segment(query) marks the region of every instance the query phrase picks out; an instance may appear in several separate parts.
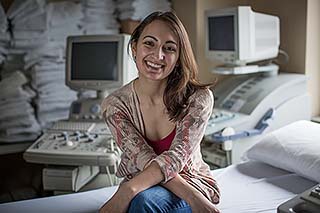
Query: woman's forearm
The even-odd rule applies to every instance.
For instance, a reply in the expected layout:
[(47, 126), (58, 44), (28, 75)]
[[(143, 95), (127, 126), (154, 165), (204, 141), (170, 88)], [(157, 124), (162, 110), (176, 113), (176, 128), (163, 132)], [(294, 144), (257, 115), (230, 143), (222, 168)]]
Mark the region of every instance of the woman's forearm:
[(192, 210), (192, 212), (200, 213), (205, 212), (211, 212), (218, 213), (220, 212), (204, 195), (189, 184), (178, 174), (176, 176), (166, 183), (162, 185), (176, 195), (187, 202), (190, 206)]
[[(153, 162), (145, 168), (141, 173), (133, 178), (134, 179), (129, 180), (126, 184), (130, 191), (132, 196), (134, 196), (140, 192), (151, 187), (160, 183), (164, 178), (159, 166), (156, 162)], [(189, 184), (178, 174), (176, 176), (166, 183), (161, 185), (163, 186), (175, 194), (189, 203), (189, 204), (193, 202), (195, 198), (199, 200), (203, 198), (206, 199), (201, 193)]]
[(145, 168), (142, 172), (127, 182), (126, 183), (127, 187), (129, 187), (132, 192), (133, 197), (134, 196), (140, 192), (151, 187), (160, 183), (164, 178), (164, 177), (158, 164), (159, 163), (153, 162)]
[(191, 204), (195, 198), (195, 197), (199, 198), (199, 196), (202, 197), (202, 194), (197, 190), (189, 184), (178, 174), (176, 176), (166, 183), (161, 185), (176, 195), (187, 202), (187, 203)]

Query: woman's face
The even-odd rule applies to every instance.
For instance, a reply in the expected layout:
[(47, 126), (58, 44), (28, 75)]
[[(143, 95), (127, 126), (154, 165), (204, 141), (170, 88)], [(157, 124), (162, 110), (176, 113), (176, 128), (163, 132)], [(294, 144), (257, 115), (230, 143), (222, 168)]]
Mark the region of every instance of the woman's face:
[(166, 23), (160, 20), (155, 20), (146, 26), (139, 38), (138, 42), (133, 44), (133, 53), (136, 57), (136, 63), (139, 73), (139, 78), (145, 78), (151, 80), (162, 80), (168, 77), (175, 67), (179, 57), (179, 43), (177, 37)]

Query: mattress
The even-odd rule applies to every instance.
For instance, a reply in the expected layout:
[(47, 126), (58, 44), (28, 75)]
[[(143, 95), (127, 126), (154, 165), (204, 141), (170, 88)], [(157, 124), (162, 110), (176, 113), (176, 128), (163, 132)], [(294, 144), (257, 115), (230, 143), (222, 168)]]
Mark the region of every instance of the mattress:
[[(292, 173), (276, 168), (260, 162), (251, 161), (231, 166), (226, 168), (212, 171), (220, 187), (221, 193), (221, 201), (218, 207), (222, 212), (227, 213), (241, 212), (246, 213), (255, 212), (274, 213), (279, 205), (316, 184), (316, 183)], [(55, 196), (43, 198), (22, 201), (0, 204), (0, 212), (90, 212), (98, 212), (98, 210), (112, 195), (116, 191), (117, 186), (66, 195)]]

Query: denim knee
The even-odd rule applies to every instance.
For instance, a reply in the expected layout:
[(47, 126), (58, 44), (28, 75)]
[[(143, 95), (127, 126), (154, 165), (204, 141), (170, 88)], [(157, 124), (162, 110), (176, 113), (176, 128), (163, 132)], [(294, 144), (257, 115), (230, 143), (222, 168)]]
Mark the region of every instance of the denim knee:
[(153, 212), (162, 213), (175, 213), (179, 212), (180, 213), (185, 212), (190, 213), (191, 209), (189, 205), (183, 200), (178, 197), (168, 190), (161, 186), (155, 186), (141, 192), (134, 197), (130, 204), (128, 211), (130, 213), (155, 213)]
[(145, 213), (150, 212), (150, 213), (155, 211), (157, 207), (153, 201), (148, 195), (148, 190), (145, 190), (136, 195), (131, 202), (129, 208), (128, 212), (133, 213), (138, 212)]

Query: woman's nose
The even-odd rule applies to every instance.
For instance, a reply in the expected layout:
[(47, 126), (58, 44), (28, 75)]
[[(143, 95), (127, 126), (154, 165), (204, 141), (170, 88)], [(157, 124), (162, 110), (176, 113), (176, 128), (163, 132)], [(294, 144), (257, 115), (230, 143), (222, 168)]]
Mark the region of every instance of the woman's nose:
[(155, 56), (158, 60), (162, 60), (165, 59), (165, 55), (162, 49), (163, 48), (155, 48), (154, 54)]

